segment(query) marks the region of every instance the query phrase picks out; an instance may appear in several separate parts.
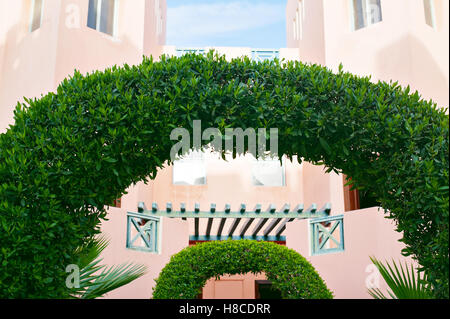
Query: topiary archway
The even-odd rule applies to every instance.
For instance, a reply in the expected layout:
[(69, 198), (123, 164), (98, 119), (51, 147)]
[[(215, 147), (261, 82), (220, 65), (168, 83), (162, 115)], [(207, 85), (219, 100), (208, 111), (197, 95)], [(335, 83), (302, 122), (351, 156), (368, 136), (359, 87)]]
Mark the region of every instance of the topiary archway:
[(248, 240), (227, 240), (207, 242), (188, 247), (171, 257), (170, 262), (164, 267), (156, 281), (156, 285), (153, 290), (153, 299), (194, 299), (199, 295), (207, 280), (211, 278), (216, 278), (226, 274), (265, 273), (268, 280), (272, 281), (274, 287), (281, 291), (283, 298), (292, 299), (331, 299), (332, 295), (319, 275), (311, 264), (297, 252), (284, 246), (269, 242), (263, 242)]
[(146, 58), (139, 66), (116, 67), (84, 76), (77, 72), (61, 83), (56, 92), (18, 105), (15, 111), (15, 122), (0, 139), (0, 297), (66, 297), (68, 292), (65, 286), (65, 267), (74, 262), (74, 252), (87, 238), (99, 232), (99, 223), (106, 215), (105, 205), (121, 195), (129, 185), (156, 175), (157, 170), (169, 157), (171, 147), (175, 142), (168, 138), (173, 127), (191, 128), (192, 120), (199, 119), (204, 127), (232, 128), (279, 128), (278, 152), (291, 158), (295, 155), (313, 163), (325, 164), (328, 168), (349, 175), (357, 186), (373, 193), (396, 222), (398, 231), (402, 231), (406, 254), (413, 254), (428, 273), (437, 297), (448, 296), (449, 259), (448, 240), (448, 217), (449, 125), (448, 116), (431, 102), (421, 100), (418, 93), (411, 94), (394, 83), (371, 83), (369, 78), (362, 78), (340, 71), (336, 74), (321, 66), (291, 62), (287, 63), (273, 62), (255, 63), (247, 58), (228, 61), (211, 53), (207, 56), (188, 55), (178, 58), (163, 58), (159, 63)]

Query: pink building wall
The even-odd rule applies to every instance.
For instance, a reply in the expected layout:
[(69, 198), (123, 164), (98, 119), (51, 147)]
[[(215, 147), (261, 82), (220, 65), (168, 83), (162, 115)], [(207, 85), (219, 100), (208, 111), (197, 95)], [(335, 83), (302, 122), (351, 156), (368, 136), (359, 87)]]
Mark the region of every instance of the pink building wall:
[(412, 262), (412, 260), (401, 256), (401, 249), (405, 246), (397, 240), (401, 239), (401, 234), (395, 231), (395, 225), (393, 221), (384, 217), (384, 212), (377, 207), (373, 207), (356, 211), (338, 212), (344, 216), (344, 230), (345, 250), (342, 252), (318, 255), (311, 255), (310, 246), (310, 229), (308, 220), (295, 221), (287, 226), (286, 235), (287, 239), (286, 246), (297, 251), (305, 257), (316, 269), (336, 298), (353, 299), (371, 298), (367, 291), (367, 283), (374, 279), (378, 278), (379, 286), (382, 291), (386, 291), (387, 286), (382, 278), (375, 272), (369, 257), (373, 256), (382, 261), (386, 260), (405, 261)]
[(219, 280), (212, 279), (208, 280), (203, 289), (202, 294), (202, 299), (256, 299), (255, 280), (266, 280), (264, 273), (254, 274), (249, 273), (244, 276), (240, 275), (227, 275), (221, 276)]
[[(405, 246), (398, 241), (401, 237), (400, 233), (396, 232), (394, 222), (384, 217), (384, 212), (377, 207), (371, 208), (348, 212), (338, 211), (333, 215), (343, 215), (345, 248), (343, 252), (318, 255), (311, 255), (310, 230), (309, 220), (297, 220), (288, 224), (285, 234), (286, 238), (286, 246), (295, 250), (307, 259), (316, 269), (336, 298), (353, 299), (360, 299), (371, 298), (367, 291), (368, 285), (377, 283), (384, 292), (387, 287), (380, 275), (376, 272), (369, 258), (373, 256), (380, 260), (414, 262), (409, 258), (401, 257), (401, 249)], [(160, 271), (170, 259), (171, 256), (190, 244), (188, 239), (193, 227), (189, 222), (178, 219), (162, 218), (162, 230), (160, 240), (162, 245), (159, 253), (152, 253), (136, 251), (126, 248), (126, 209), (110, 208), (108, 216), (109, 220), (103, 223), (102, 227), (103, 233), (111, 239), (111, 243), (103, 255), (105, 264), (119, 264), (127, 261), (131, 261), (147, 265), (149, 272), (143, 277), (107, 295), (106, 298), (150, 298), (157, 277)], [(253, 299), (255, 292), (254, 280), (266, 279), (264, 274), (254, 275), (248, 274), (244, 276), (240, 275), (224, 276), (218, 282), (213, 279), (209, 280), (203, 290), (203, 298), (224, 298), (228, 296), (245, 299)]]
[(0, 30), (2, 35), (0, 39), (0, 51), (4, 58), (0, 62), (0, 132), (4, 132), (7, 126), (12, 123), (13, 111), (18, 101), (26, 97), (38, 97), (43, 93), (54, 90), (57, 47), (59, 11), (60, 7), (58, 2), (45, 1), (44, 9), (47, 14), (43, 17), (41, 28), (32, 33), (29, 32), (30, 10), (30, 1), (1, 1), (0, 6), (4, 29)]
[[(117, 33), (114, 37), (87, 27), (88, 1), (78, 0), (44, 1), (41, 27), (33, 32), (29, 31), (31, 0), (13, 1), (2, 0), (0, 4), (1, 23), (0, 32), (0, 133), (13, 121), (13, 111), (18, 101), (23, 101), (23, 97), (32, 98), (54, 91), (63, 79), (73, 74), (75, 68), (83, 74), (126, 63), (131, 65), (141, 63), (143, 55), (153, 54), (157, 59), (162, 51), (166, 33), (165, 24), (160, 35), (156, 34), (155, 0), (140, 0), (126, 1), (122, 0), (118, 2)], [(159, 4), (164, 18), (166, 13), (166, 0), (160, 0)]]
[[(299, 57), (300, 61), (317, 64), (325, 65), (326, 63), (325, 58), (324, 17), (322, 0), (302, 0), (303, 10), (299, 5), (299, 0), (287, 0), (286, 15), (287, 22), (286, 26), (287, 44), (287, 48), (297, 48), (299, 52)], [(297, 14), (298, 9), (303, 21), (302, 26), (302, 36), (295, 39), (294, 36), (294, 28), (293, 21)]]
[[(232, 162), (210, 161), (207, 168), (207, 186), (188, 186), (172, 185), (172, 167), (161, 170), (155, 180), (146, 185), (142, 182), (129, 187), (128, 193), (122, 197), (122, 208), (109, 208), (108, 220), (102, 224), (103, 231), (112, 241), (103, 255), (105, 264), (116, 264), (129, 261), (147, 264), (150, 272), (144, 277), (109, 294), (108, 298), (150, 298), (154, 280), (173, 254), (187, 246), (192, 227), (189, 222), (164, 218), (162, 224), (161, 251), (156, 254), (126, 249), (126, 211), (136, 211), (137, 202), (143, 201), (149, 206), (156, 201), (160, 207), (171, 201), (176, 209), (181, 201), (186, 203), (190, 210), (196, 201), (205, 209), (214, 202), (220, 210), (227, 202), (236, 207), (244, 202), (250, 210), (258, 202), (264, 207), (273, 202), (278, 208), (287, 203), (294, 205), (302, 203), (307, 207), (312, 203), (317, 203), (319, 207), (328, 202), (332, 203), (332, 215), (344, 214), (345, 240), (345, 252), (311, 257), (309, 250), (309, 229), (307, 220), (289, 223), (286, 231), (287, 246), (298, 251), (310, 260), (338, 298), (368, 298), (365, 281), (370, 274), (365, 271), (370, 262), (368, 256), (401, 259), (400, 251), (403, 246), (397, 241), (401, 234), (394, 232), (394, 225), (374, 208), (344, 213), (344, 202), (342, 176), (333, 173), (325, 175), (323, 167), (310, 164), (286, 163), (286, 187), (252, 186), (249, 160), (239, 159)], [(175, 47), (165, 46), (165, 27), (157, 34), (154, 0), (119, 1), (118, 34), (113, 37), (86, 27), (88, 1), (78, 0), (44, 1), (44, 13), (41, 28), (29, 33), (29, 1), (19, 1), (0, 1), (0, 134), (12, 123), (13, 107), (24, 97), (36, 97), (55, 90), (60, 81), (73, 73), (75, 68), (84, 73), (126, 63), (135, 64), (140, 62), (143, 54), (157, 57), (162, 53), (175, 54)], [(298, 1), (288, 0), (286, 11), (288, 48), (280, 49), (280, 57), (325, 65), (335, 70), (342, 61), (345, 70), (362, 75), (372, 75), (373, 80), (398, 80), (403, 85), (409, 84), (427, 98), (432, 98), (441, 106), (448, 107), (448, 1), (436, 0), (436, 30), (424, 24), (422, 0), (382, 0), (383, 14), (382, 22), (357, 31), (351, 31), (349, 1), (303, 0), (305, 10), (302, 40), (293, 40), (292, 21)], [(234, 276), (223, 279), (234, 282), (226, 284), (209, 282), (204, 291), (204, 297), (233, 296), (239, 284), (243, 296), (254, 296), (251, 276)], [(251, 54), (251, 48), (215, 48), (229, 58)], [(166, 1), (159, 1), (163, 20), (166, 15)]]
[(287, 46), (299, 48), (300, 58), (303, 62), (319, 63), (336, 71), (341, 62), (345, 71), (364, 76), (370, 75), (373, 81), (397, 81), (403, 86), (410, 85), (413, 90), (417, 90), (426, 99), (433, 99), (440, 107), (449, 107), (449, 2), (445, 0), (434, 0), (436, 27), (432, 28), (425, 23), (425, 18), (423, 0), (381, 0), (382, 16), (382, 21), (358, 30), (352, 30), (352, 21), (351, 0), (326, 1), (322, 0), (301, 0), (305, 8), (305, 15), (303, 20), (304, 38), (297, 41), (293, 38), (292, 23), (299, 0), (288, 0), (287, 11)]
[[(159, 241), (161, 245), (158, 253), (143, 252), (125, 248), (126, 244), (127, 210), (116, 208), (110, 208), (108, 212), (108, 221), (102, 222), (102, 232), (111, 242), (102, 254), (103, 263), (109, 265), (118, 265), (124, 263), (130, 262), (147, 265), (148, 270), (147, 274), (127, 285), (113, 291), (104, 297), (111, 298), (132, 299), (130, 298), (149, 299), (152, 295), (152, 289), (161, 270), (169, 261), (171, 256), (189, 245), (188, 239), (189, 235), (188, 224), (179, 219), (163, 218), (161, 228), (162, 229)], [(138, 211), (134, 208), (133, 212)]]

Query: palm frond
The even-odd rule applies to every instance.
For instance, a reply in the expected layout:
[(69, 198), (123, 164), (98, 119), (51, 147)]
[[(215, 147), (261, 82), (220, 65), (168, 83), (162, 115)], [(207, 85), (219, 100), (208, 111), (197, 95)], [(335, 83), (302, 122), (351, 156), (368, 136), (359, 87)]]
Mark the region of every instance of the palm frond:
[(75, 252), (75, 254), (78, 258), (77, 264), (81, 270), (82, 269), (85, 268), (101, 255), (101, 254), (108, 245), (110, 241), (106, 237), (102, 235), (102, 236), (95, 237), (88, 239), (84, 245), (79, 247)]
[(138, 265), (131, 263), (126, 264), (122, 264), (117, 266), (105, 267), (100, 275), (95, 278), (91, 284), (81, 296), (82, 299), (91, 299), (103, 296), (105, 294), (113, 290), (125, 285), (142, 276), (146, 273), (147, 269), (144, 265)]
[(142, 276), (147, 272), (147, 267), (143, 265), (130, 263), (107, 267), (106, 265), (99, 265), (102, 260), (99, 256), (109, 244), (109, 240), (103, 236), (87, 240), (86, 244), (76, 250), (80, 272), (79, 288), (73, 288), (71, 291), (71, 298), (91, 299), (100, 297), (113, 290), (125, 285)]
[[(374, 257), (370, 257), (372, 263), (376, 266), (389, 288), (387, 292), (392, 299), (428, 299), (432, 298), (432, 295), (430, 286), (427, 282), (427, 276), (424, 274), (416, 271), (412, 265), (408, 266), (406, 261), (404, 267), (399, 261), (398, 265), (393, 259), (391, 266), (387, 261), (385, 265)], [(388, 299), (379, 288), (371, 288), (367, 291), (374, 299)]]

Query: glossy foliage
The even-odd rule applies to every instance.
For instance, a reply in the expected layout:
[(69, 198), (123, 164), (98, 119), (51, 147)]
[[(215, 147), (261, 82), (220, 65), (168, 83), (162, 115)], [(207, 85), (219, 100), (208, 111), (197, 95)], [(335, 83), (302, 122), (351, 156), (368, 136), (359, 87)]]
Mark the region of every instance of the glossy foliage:
[(176, 142), (169, 139), (171, 129), (182, 126), (192, 132), (192, 120), (202, 120), (202, 127), (230, 128), (279, 128), (278, 151), (288, 157), (294, 156), (351, 176), (355, 186), (374, 195), (382, 204), (389, 217), (394, 219), (406, 245), (405, 254), (413, 254), (427, 274), (436, 297), (448, 296), (449, 258), (448, 242), (449, 204), (448, 182), (449, 160), (449, 117), (434, 105), (394, 83), (377, 82), (340, 71), (336, 74), (323, 67), (295, 62), (282, 63), (277, 61), (257, 63), (247, 58), (228, 61), (211, 53), (207, 56), (189, 55), (178, 58), (163, 58), (158, 62), (145, 58), (141, 65), (116, 67), (84, 76), (77, 72), (61, 83), (55, 92), (17, 106), (15, 113), (15, 122), (0, 139), (0, 297), (64, 297), (69, 294), (64, 284), (66, 266), (74, 262), (74, 250), (99, 231), (99, 222), (106, 217), (105, 205), (120, 197), (127, 187), (148, 177), (155, 178), (157, 171), (169, 157), (171, 146)]
[(188, 247), (171, 257), (170, 261), (161, 272), (153, 291), (153, 299), (193, 299), (197, 297), (208, 279), (217, 278), (225, 274), (265, 273), (268, 280), (272, 281), (273, 287), (281, 291), (282, 297), (289, 299), (327, 299), (332, 298), (332, 294), (311, 264), (303, 257), (295, 251), (271, 242), (248, 240), (228, 240), (224, 241), (212, 241)]

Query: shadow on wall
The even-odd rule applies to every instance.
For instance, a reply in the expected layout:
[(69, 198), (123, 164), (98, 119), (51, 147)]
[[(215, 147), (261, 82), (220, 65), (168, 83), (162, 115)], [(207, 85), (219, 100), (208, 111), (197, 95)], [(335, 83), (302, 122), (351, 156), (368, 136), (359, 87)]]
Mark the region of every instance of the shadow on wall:
[[(449, 86), (448, 75), (444, 74), (441, 66), (436, 61), (425, 45), (416, 36), (408, 35), (403, 37), (390, 46), (386, 47), (379, 51), (375, 58), (376, 70), (382, 70), (381, 72), (388, 70), (389, 75), (393, 80), (401, 78), (405, 79), (409, 82), (414, 83), (411, 87), (412, 93), (416, 90), (419, 92), (423, 99), (427, 100), (431, 99), (438, 104), (439, 107), (448, 107), (449, 99)], [(399, 74), (398, 59), (410, 59), (409, 74)], [(373, 74), (381, 79), (386, 80), (386, 74)], [(395, 74), (390, 72), (390, 70), (395, 70)]]

